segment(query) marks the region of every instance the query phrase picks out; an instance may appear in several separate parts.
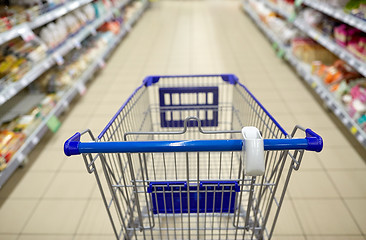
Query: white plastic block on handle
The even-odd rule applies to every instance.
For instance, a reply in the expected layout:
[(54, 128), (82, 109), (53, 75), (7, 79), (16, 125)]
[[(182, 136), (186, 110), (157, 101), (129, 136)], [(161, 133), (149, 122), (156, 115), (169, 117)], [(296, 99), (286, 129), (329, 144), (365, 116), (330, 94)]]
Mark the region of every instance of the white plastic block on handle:
[(243, 155), (245, 171), (245, 174), (251, 176), (259, 176), (263, 175), (265, 171), (264, 154), (264, 146), (263, 139), (261, 135), (259, 130), (255, 127), (250, 126), (242, 128), (242, 134), (244, 138), (243, 147), (242, 151)]

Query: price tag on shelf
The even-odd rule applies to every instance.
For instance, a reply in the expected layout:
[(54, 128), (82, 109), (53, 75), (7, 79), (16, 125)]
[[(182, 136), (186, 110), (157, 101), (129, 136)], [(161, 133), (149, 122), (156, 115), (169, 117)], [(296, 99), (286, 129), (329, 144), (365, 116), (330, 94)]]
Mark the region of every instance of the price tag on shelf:
[(97, 34), (97, 33), (96, 29), (92, 26), (91, 25), (90, 30), (92, 36), (96, 36)]
[(285, 54), (285, 50), (281, 48), (281, 49), (278, 50), (277, 55), (279, 58), (283, 58)]
[(106, 63), (105, 62), (103, 59), (100, 59), (98, 63), (98, 65), (101, 69), (105, 68)]
[(2, 95), (0, 95), (0, 104), (3, 104), (6, 100), (6, 98)]
[(37, 136), (32, 139), (32, 143), (33, 145), (37, 145), (39, 141), (39, 138)]
[(55, 60), (58, 65), (63, 65), (64, 64), (64, 60), (62, 56), (58, 53), (54, 53), (54, 55), (53, 55)]
[(362, 137), (364, 136), (358, 135), (357, 138), (359, 142), (363, 143), (363, 141), (366, 140)]
[(352, 126), (350, 130), (350, 131), (353, 135), (357, 134), (358, 131), (356, 127), (354, 126)]
[(125, 26), (126, 31), (129, 32), (131, 31), (131, 25), (128, 23), (126, 23)]
[(20, 163), (22, 163), (25, 158), (25, 155), (23, 153), (19, 153), (17, 157), (17, 161)]
[(293, 23), (295, 20), (297, 16), (295, 11), (294, 11), (289, 15), (288, 20), (289, 22)]
[(86, 91), (86, 87), (84, 83), (81, 83), (77, 85), (77, 89), (79, 93), (81, 96), (85, 95)]
[(314, 90), (317, 86), (317, 83), (316, 82), (312, 82), (311, 86)]
[(34, 38), (35, 40), (35, 35), (33, 31), (32, 31), (28, 25), (24, 25), (23, 27), (18, 30), (18, 33), (25, 42), (28, 42), (33, 40)]
[(295, 7), (298, 7), (302, 5), (303, 1), (304, 0), (295, 0), (295, 4), (294, 2)]
[(73, 42), (76, 49), (81, 49), (81, 44), (79, 40), (75, 39), (74, 38)]
[(51, 63), (49, 61), (45, 61), (43, 65), (44, 69), (46, 70), (50, 68), (51, 67)]
[(273, 42), (272, 46), (275, 51), (277, 50), (278, 46), (279, 45), (275, 42)]
[(55, 133), (56, 132), (57, 132), (61, 125), (61, 123), (57, 117), (53, 115), (47, 122), (47, 126), (51, 131)]
[(12, 87), (9, 89), (9, 93), (12, 97), (15, 93), (16, 94), (17, 91), (16, 90), (14, 87)]

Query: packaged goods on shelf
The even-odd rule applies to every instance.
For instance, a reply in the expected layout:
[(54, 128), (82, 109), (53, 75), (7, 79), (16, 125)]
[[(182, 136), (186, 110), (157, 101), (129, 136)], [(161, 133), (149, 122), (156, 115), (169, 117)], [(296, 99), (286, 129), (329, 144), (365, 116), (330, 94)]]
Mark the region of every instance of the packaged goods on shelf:
[(35, 18), (52, 10), (61, 5), (67, 1), (61, 0), (57, 0), (41, 1), (43, 2), (38, 1), (10, 0), (10, 5), (5, 5), (3, 1), (0, 4), (0, 33), (7, 31), (11, 29), (15, 26), (20, 24), (34, 20)]
[(0, 127), (0, 171), (5, 169), (6, 165), (10, 160), (14, 153), (18, 150), (25, 140), (37, 127), (52, 110), (62, 96), (63, 93), (73, 86), (75, 81), (101, 53), (107, 48), (109, 43), (115, 38), (115, 34), (107, 30), (104, 32), (98, 32), (96, 36), (91, 36), (82, 43), (82, 48), (65, 56), (65, 63), (61, 66), (55, 66), (42, 75), (39, 79), (31, 85), (32, 91), (40, 92), (45, 94), (42, 100), (23, 115), (16, 115), (14, 118), (2, 123)]
[(18, 133), (6, 130), (0, 130), (0, 171), (4, 170), (7, 164), (16, 151), (20, 148), (23, 143), (25, 139), (25, 135), (21, 133)]
[(25, 42), (19, 39), (13, 40), (5, 44), (0, 47), (0, 91), (5, 83), (17, 81), (23, 77), (25, 73), (29, 71), (34, 64), (38, 62), (46, 56), (47, 47), (40, 41), (36, 38), (28, 42)]
[(364, 61), (366, 60), (366, 33), (361, 31), (358, 29), (345, 24), (329, 17), (311, 8), (307, 8), (302, 11), (298, 16), (305, 21), (309, 25), (315, 28), (322, 34), (332, 39), (341, 47), (346, 49), (350, 52), (356, 57)]
[(279, 9), (281, 9), (285, 12), (290, 15), (291, 14), (295, 11), (294, 2), (296, 1), (292, 0), (276, 0), (275, 3)]
[(264, 24), (266, 24), (271, 30), (278, 38), (282, 42), (287, 45), (289, 45), (291, 40), (292, 39), (296, 36), (298, 35), (298, 30), (289, 24), (286, 19), (284, 19), (278, 15), (261, 2), (253, 1), (249, 1), (252, 7), (260, 17)]
[(366, 59), (366, 33), (363, 32), (355, 28), (349, 26), (345, 24), (341, 24), (334, 29), (334, 37), (337, 44), (343, 47), (348, 49), (353, 55), (360, 59), (365, 61)]
[(125, 7), (124, 12), (124, 21), (127, 22), (134, 14), (137, 10), (141, 8), (142, 4), (142, 2), (140, 1), (135, 1), (133, 2), (127, 6)]
[(312, 74), (316, 75), (322, 79), (326, 85), (332, 85), (337, 84), (342, 81), (346, 81), (348, 82), (355, 79), (360, 78), (361, 76), (358, 72), (353, 69), (343, 61), (341, 60), (337, 60), (331, 65), (330, 66), (322, 63), (321, 61), (316, 61), (312, 63)]
[[(54, 22), (48, 24), (42, 28), (39, 34), (41, 39), (45, 42), (49, 49), (53, 49), (60, 45), (63, 42), (70, 36), (74, 34), (86, 24), (94, 19), (96, 15), (96, 11), (92, 4), (89, 4), (66, 15), (58, 19)], [(96, 9), (100, 9), (99, 4)]]
[(362, 19), (366, 19), (366, 5), (364, 1), (356, 0), (349, 0), (345, 6), (345, 10), (346, 12), (351, 14)]
[(337, 57), (332, 53), (328, 51), (328, 50), (311, 39), (306, 37), (297, 37), (292, 40), (291, 48), (292, 46), (292, 52), (294, 56), (303, 62), (310, 64), (315, 61), (320, 61), (324, 63), (329, 65), (334, 63), (337, 59)]

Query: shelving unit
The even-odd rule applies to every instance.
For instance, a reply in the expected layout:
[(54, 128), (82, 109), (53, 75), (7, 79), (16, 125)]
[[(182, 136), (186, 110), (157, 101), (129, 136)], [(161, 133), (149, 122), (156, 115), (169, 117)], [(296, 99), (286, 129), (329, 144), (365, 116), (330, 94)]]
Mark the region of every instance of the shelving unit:
[[(63, 61), (62, 57), (68, 53), (73, 49), (78, 47), (83, 40), (91, 34), (96, 34), (96, 29), (111, 18), (113, 14), (113, 10), (111, 9), (104, 15), (96, 19), (83, 28), (74, 36), (69, 38), (51, 54), (43, 60), (35, 65), (29, 72), (27, 72), (23, 78), (16, 82), (13, 82), (7, 85), (0, 93), (0, 105), (4, 104), (7, 101), (35, 80), (42, 74), (55, 64)], [(130, 0), (125, 0), (116, 8), (121, 8), (130, 2)]]
[(329, 5), (316, 0), (301, 0), (302, 4), (324, 13), (325, 14), (339, 20), (364, 32), (366, 32), (366, 21), (359, 18), (355, 16), (345, 13), (342, 9), (338, 9)]
[[(70, 102), (80, 93), (80, 89), (85, 88), (85, 84), (90, 80), (93, 75), (100, 67), (111, 53), (112, 51), (130, 30), (135, 23), (141, 16), (148, 6), (150, 2), (147, 0), (143, 0), (143, 4), (141, 8), (137, 10), (130, 20), (123, 25), (119, 34), (108, 46), (89, 66), (68, 90), (60, 94), (60, 99), (56, 105), (52, 110), (43, 120), (33, 132), (32, 134), (28, 136), (21, 148), (17, 151), (9, 162), (7, 166), (0, 174), (0, 189), (7, 180), (19, 166), (30, 152), (38, 143), (48, 130), (47, 122), (52, 118), (60, 116), (68, 107)], [(128, 0), (116, 8), (124, 7), (124, 5), (128, 4), (130, 0)], [(108, 20), (107, 17), (102, 19)]]
[(36, 28), (56, 19), (88, 3), (92, 2), (92, 0), (73, 0), (75, 1), (68, 2), (40, 16), (39, 16), (32, 21), (30, 22), (26, 22), (16, 26), (5, 32), (0, 33), (0, 44), (2, 44), (8, 41), (21, 35), (22, 33), (30, 31), (32, 29)]
[(343, 106), (334, 96), (327, 88), (318, 77), (311, 74), (310, 67), (297, 59), (292, 53), (290, 48), (285, 46), (277, 37), (259, 18), (256, 14), (244, 0), (243, 3), (243, 9), (251, 18), (258, 27), (271, 42), (276, 44), (280, 50), (284, 52), (283, 57), (295, 68), (297, 72), (314, 90), (324, 102), (327, 106), (341, 121), (344, 125), (355, 137), (365, 148), (366, 146), (366, 132), (362, 130), (360, 126), (351, 118)]
[(361, 74), (366, 77), (366, 63), (360, 60), (353, 55), (347, 50), (340, 46), (331, 39), (328, 37), (324, 35), (305, 23), (305, 22), (298, 18), (293, 22), (294, 25), (313, 39), (333, 53), (346, 62)]

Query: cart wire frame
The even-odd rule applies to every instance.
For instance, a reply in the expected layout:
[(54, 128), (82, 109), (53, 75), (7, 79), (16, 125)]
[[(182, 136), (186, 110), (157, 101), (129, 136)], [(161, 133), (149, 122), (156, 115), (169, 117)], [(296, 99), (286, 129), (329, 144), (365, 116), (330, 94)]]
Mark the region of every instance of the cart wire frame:
[[(94, 173), (114, 233), (117, 239), (271, 239), (273, 234), (289, 181), (293, 170), (298, 170), (305, 150), (321, 152), (323, 143), (321, 137), (309, 129), (296, 126), (290, 136), (249, 91), (233, 74), (232, 75), (148, 76), (123, 105), (96, 139), (90, 130), (76, 134), (65, 142), (65, 152), (67, 156), (82, 154), (88, 173)], [(264, 139), (265, 173), (261, 176), (246, 175), (245, 148), (240, 129), (244, 126), (254, 126), (259, 129)], [(88, 133), (92, 142), (80, 142), (80, 137)], [(294, 138), (298, 132), (305, 132), (306, 138)]]

